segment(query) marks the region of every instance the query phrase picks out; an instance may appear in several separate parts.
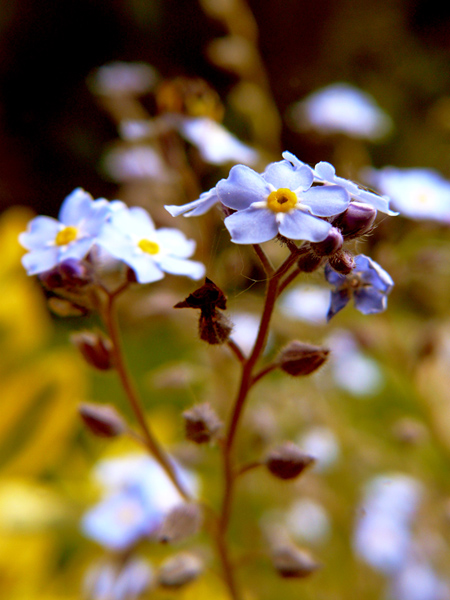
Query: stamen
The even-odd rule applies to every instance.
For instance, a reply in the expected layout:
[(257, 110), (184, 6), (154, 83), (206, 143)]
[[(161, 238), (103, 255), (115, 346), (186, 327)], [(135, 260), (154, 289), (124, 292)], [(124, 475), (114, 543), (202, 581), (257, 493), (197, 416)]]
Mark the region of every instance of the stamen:
[(55, 244), (59, 246), (63, 246), (67, 245), (76, 239), (78, 234), (77, 228), (72, 226), (68, 226), (58, 232), (55, 238)]
[(158, 253), (160, 249), (159, 246), (156, 242), (151, 241), (147, 239), (143, 239), (138, 242), (138, 246), (142, 251), (151, 255), (159, 254)]
[(276, 213), (281, 212), (288, 212), (294, 208), (297, 205), (298, 199), (295, 193), (290, 190), (286, 188), (280, 188), (270, 193), (267, 199), (267, 204), (269, 209)]

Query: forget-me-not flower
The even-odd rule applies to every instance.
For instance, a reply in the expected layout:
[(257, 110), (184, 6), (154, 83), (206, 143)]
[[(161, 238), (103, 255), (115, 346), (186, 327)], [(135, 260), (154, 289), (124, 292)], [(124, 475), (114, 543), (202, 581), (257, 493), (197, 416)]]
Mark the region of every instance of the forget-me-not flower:
[(376, 103), (372, 96), (347, 83), (340, 82), (332, 84), (314, 92), (301, 101), (294, 104), (290, 109), (290, 118), (295, 128), (301, 130), (311, 128), (325, 135), (336, 134), (344, 134), (350, 137), (362, 139), (378, 140), (386, 136), (392, 128), (392, 120)]
[(414, 219), (422, 219), (433, 220), (450, 223), (450, 182), (442, 176), (439, 172), (432, 169), (420, 168), (403, 169), (392, 167), (386, 167), (379, 170), (371, 169), (363, 173), (369, 184), (374, 185), (390, 197), (395, 208), (404, 216)]
[(84, 597), (87, 600), (137, 600), (151, 587), (154, 582), (154, 575), (153, 570), (149, 562), (143, 558), (132, 557), (124, 565), (115, 563), (111, 561), (97, 564), (90, 568), (84, 579), (83, 586)]
[(204, 276), (205, 268), (202, 263), (188, 259), (193, 253), (195, 249), (195, 241), (187, 239), (181, 231), (171, 228), (156, 229), (151, 217), (143, 208), (135, 207), (129, 209), (124, 207), (123, 209), (112, 213), (109, 221), (104, 225), (97, 241), (99, 245), (117, 259), (124, 262), (134, 271), (137, 281), (144, 284), (162, 279), (165, 273), (184, 275), (193, 279), (199, 279)]
[(29, 251), (22, 259), (22, 263), (29, 275), (33, 275), (45, 272), (53, 268), (67, 259), (83, 259), (89, 252), (95, 243), (97, 236), (106, 220), (114, 209), (114, 203), (108, 203), (105, 199), (93, 200), (92, 196), (80, 188), (76, 188), (64, 201), (60, 210), (58, 220), (48, 216), (37, 216), (29, 224), (26, 232), (22, 233), (19, 237), (20, 244)]
[(259, 174), (248, 167), (239, 164), (232, 168), (228, 178), (219, 182), (216, 187), (220, 201), (226, 206), (237, 211), (225, 219), (225, 225), (231, 234), (233, 242), (240, 244), (252, 244), (265, 242), (275, 237), (278, 233), (289, 239), (317, 242), (324, 240), (332, 226), (322, 218), (338, 215), (346, 209), (349, 203), (349, 196), (345, 189), (339, 186), (312, 186), (314, 180), (312, 171), (307, 165), (297, 169), (286, 160), (269, 164), (263, 174)]
[(387, 296), (390, 292), (394, 284), (392, 279), (388, 273), (374, 261), (365, 255), (357, 255), (355, 259), (355, 265), (352, 271), (346, 276), (336, 272), (327, 264), (325, 268), (325, 276), (328, 282), (336, 287), (331, 294), (331, 302), (327, 316), (328, 320), (345, 307), (353, 295), (355, 307), (364, 314), (371, 314), (385, 311), (387, 304)]
[[(313, 171), (314, 181), (326, 185), (337, 185), (344, 188), (350, 196), (353, 202), (368, 204), (379, 211), (393, 216), (399, 214), (389, 209), (389, 195), (380, 195), (365, 189), (350, 180), (337, 176), (335, 170), (334, 166), (327, 162), (321, 161), (315, 165)], [(286, 151), (282, 155), (284, 159), (300, 169), (306, 165), (290, 152)]]

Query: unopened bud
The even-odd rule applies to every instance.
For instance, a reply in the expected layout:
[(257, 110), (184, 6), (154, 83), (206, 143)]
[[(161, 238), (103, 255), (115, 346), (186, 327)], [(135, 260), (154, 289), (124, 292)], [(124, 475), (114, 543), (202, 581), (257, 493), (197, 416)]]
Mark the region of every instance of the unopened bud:
[(82, 316), (87, 315), (89, 311), (84, 307), (78, 305), (70, 301), (56, 296), (53, 296), (48, 299), (47, 303), (49, 308), (52, 312), (58, 316), (63, 317), (69, 317)]
[(326, 237), (323, 241), (315, 243), (311, 243), (311, 247), (315, 254), (319, 256), (327, 256), (335, 254), (339, 250), (341, 249), (344, 241), (343, 235), (341, 233), (336, 227), (332, 227), (329, 231)]
[(217, 345), (225, 343), (229, 338), (232, 331), (232, 326), (228, 318), (219, 311), (215, 311), (210, 314), (202, 311), (199, 321), (199, 338), (211, 345)]
[(287, 480), (295, 478), (301, 474), (306, 468), (312, 465), (316, 461), (313, 457), (307, 454), (292, 442), (284, 442), (284, 443), (270, 451), (266, 458), (265, 464), (270, 472), (276, 477)]
[(215, 438), (218, 432), (222, 427), (222, 423), (208, 402), (202, 404), (196, 405), (183, 413), (183, 416), (185, 420), (185, 431), (187, 439), (198, 444), (206, 443)]
[(162, 525), (158, 536), (160, 541), (166, 543), (172, 543), (181, 541), (192, 535), (196, 534), (200, 529), (202, 521), (202, 513), (198, 504), (190, 503), (184, 503), (173, 508), (166, 517)]
[(108, 370), (112, 368), (113, 364), (112, 342), (103, 333), (90, 331), (82, 331), (71, 336), (71, 341), (80, 351), (87, 363), (99, 370)]
[(125, 432), (127, 428), (126, 424), (121, 416), (113, 406), (109, 405), (104, 405), (89, 403), (82, 403), (79, 408), (79, 413), (85, 425), (89, 428), (91, 432), (100, 437), (105, 437), (109, 438), (116, 437)]
[(355, 265), (354, 257), (347, 251), (341, 250), (329, 258), (329, 263), (332, 268), (339, 273), (344, 275), (348, 275), (353, 269)]
[(48, 271), (39, 274), (38, 278), (44, 286), (49, 290), (51, 290), (63, 287), (63, 279), (61, 274), (58, 268), (55, 268)]
[(370, 231), (377, 216), (377, 212), (375, 208), (367, 204), (360, 203), (351, 203), (348, 208), (335, 219), (333, 223), (335, 227), (339, 228), (342, 234), (346, 238), (352, 238), (361, 236)]
[(275, 548), (272, 552), (272, 561), (273, 565), (279, 574), (285, 578), (305, 578), (320, 568), (320, 565), (306, 550), (300, 549), (295, 546), (290, 544), (286, 544)]
[(313, 272), (318, 269), (323, 261), (323, 257), (317, 254), (311, 249), (309, 251), (304, 253), (298, 258), (297, 263), (298, 268), (303, 272), (308, 273)]
[(87, 264), (73, 258), (69, 258), (62, 262), (59, 266), (60, 273), (67, 284), (78, 285), (85, 285), (91, 282), (91, 276)]
[(293, 376), (307, 375), (317, 370), (326, 360), (329, 354), (329, 350), (323, 347), (317, 346), (296, 341), (292, 341), (281, 351), (277, 361), (281, 369), (285, 372)]
[(159, 582), (161, 586), (173, 588), (178, 588), (194, 580), (200, 576), (203, 570), (203, 564), (199, 557), (186, 553), (181, 553), (170, 558), (161, 566), (159, 574)]

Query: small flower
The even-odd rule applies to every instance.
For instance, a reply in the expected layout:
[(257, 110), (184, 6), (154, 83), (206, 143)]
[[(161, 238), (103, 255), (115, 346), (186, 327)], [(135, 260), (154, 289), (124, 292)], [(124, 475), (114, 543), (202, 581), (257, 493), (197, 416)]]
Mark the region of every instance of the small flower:
[(324, 135), (339, 134), (344, 134), (350, 137), (362, 139), (379, 140), (386, 136), (392, 128), (392, 120), (376, 103), (370, 95), (346, 83), (335, 83), (312, 93), (303, 100), (292, 105), (290, 112), (291, 120), (295, 128), (300, 130), (313, 129)]
[[(389, 196), (381, 196), (359, 186), (355, 183), (342, 177), (336, 176), (335, 169), (329, 162), (321, 161), (315, 165), (315, 168), (313, 169), (314, 181), (326, 185), (337, 185), (346, 190), (353, 202), (367, 204), (384, 213), (394, 216), (399, 214), (389, 209)], [(286, 151), (282, 155), (285, 160), (291, 162), (296, 168), (303, 169), (306, 165), (290, 152)]]
[(203, 159), (209, 163), (219, 165), (229, 163), (243, 163), (249, 165), (254, 164), (258, 158), (257, 152), (242, 142), (234, 136), (224, 127), (212, 119), (207, 117), (195, 118), (184, 117), (178, 120), (178, 128), (182, 136), (189, 142), (197, 147)]
[(170, 178), (170, 174), (160, 155), (148, 144), (142, 143), (130, 146), (126, 145), (121, 145), (111, 148), (104, 156), (102, 162), (102, 167), (106, 175), (116, 182), (130, 182), (138, 180), (142, 180), (151, 179), (162, 182), (167, 182)]
[(202, 263), (186, 259), (193, 254), (195, 247), (195, 241), (186, 239), (182, 232), (176, 229), (166, 228), (156, 229), (152, 220), (146, 211), (138, 206), (129, 209), (124, 208), (113, 213), (109, 222), (105, 224), (98, 238), (98, 244), (113, 256), (127, 264), (134, 272), (139, 283), (148, 283), (162, 279), (165, 273), (184, 275), (193, 279), (200, 279), (206, 271)]
[(327, 317), (328, 320), (345, 307), (353, 296), (356, 309), (365, 314), (371, 314), (385, 311), (387, 304), (387, 296), (390, 292), (394, 284), (389, 274), (380, 267), (375, 261), (364, 255), (357, 255), (355, 259), (355, 268), (346, 276), (336, 272), (327, 264), (325, 268), (325, 274), (327, 281), (336, 287), (331, 294), (331, 302)]
[(374, 185), (384, 193), (390, 196), (395, 207), (404, 216), (414, 219), (427, 219), (450, 223), (450, 181), (446, 180), (439, 172), (431, 169), (402, 169), (391, 167), (386, 167), (380, 170), (368, 170), (365, 175), (369, 184)]
[(83, 583), (84, 598), (87, 600), (137, 600), (151, 587), (154, 582), (154, 574), (150, 564), (143, 558), (131, 557), (124, 565), (116, 564), (112, 561), (104, 561), (91, 567), (86, 574)]
[(22, 257), (22, 263), (30, 276), (48, 271), (56, 266), (69, 259), (81, 260), (88, 254), (95, 242), (101, 228), (114, 207), (104, 199), (94, 201), (91, 195), (78, 187), (65, 199), (61, 207), (58, 220), (51, 217), (41, 216), (36, 217), (29, 223), (27, 231), (21, 234), (19, 238), (21, 245), (30, 251)]
[(232, 236), (232, 241), (241, 244), (262, 243), (275, 237), (278, 233), (287, 238), (295, 240), (305, 240), (316, 242), (324, 240), (332, 225), (321, 218), (334, 216), (344, 211), (349, 203), (349, 196), (345, 189), (339, 186), (326, 186), (320, 185), (313, 187), (313, 171), (304, 164), (298, 169), (287, 161), (269, 164), (262, 175), (243, 165), (232, 167), (228, 179), (220, 181), (216, 187), (220, 201), (226, 206), (237, 211), (225, 219), (225, 224)]

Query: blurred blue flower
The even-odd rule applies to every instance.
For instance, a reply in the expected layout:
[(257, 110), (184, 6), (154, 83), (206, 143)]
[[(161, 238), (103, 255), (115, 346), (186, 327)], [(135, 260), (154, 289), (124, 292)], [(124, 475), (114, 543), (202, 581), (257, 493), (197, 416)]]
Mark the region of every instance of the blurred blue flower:
[(20, 234), (19, 241), (23, 247), (29, 251), (22, 259), (22, 263), (30, 276), (50, 270), (67, 259), (83, 259), (91, 249), (104, 223), (116, 206), (114, 203), (108, 203), (105, 199), (93, 200), (92, 196), (81, 188), (77, 188), (70, 195), (65, 198), (60, 210), (58, 220), (45, 216), (38, 216), (29, 223), (27, 231)]
[(355, 259), (355, 266), (348, 276), (343, 275), (335, 271), (327, 264), (325, 268), (325, 276), (328, 282), (336, 287), (331, 293), (331, 301), (327, 317), (328, 320), (345, 307), (353, 295), (355, 307), (364, 314), (371, 314), (384, 311), (387, 306), (387, 296), (390, 292), (394, 284), (389, 274), (374, 261), (365, 255), (357, 255)]
[[(368, 204), (381, 212), (394, 216), (398, 213), (389, 209), (389, 195), (383, 196), (362, 188), (355, 183), (342, 177), (336, 176), (335, 169), (329, 162), (321, 161), (315, 165), (313, 171), (314, 181), (326, 185), (337, 185), (345, 189), (353, 201), (359, 203)], [(306, 165), (290, 152), (286, 151), (282, 155), (285, 160), (288, 161), (298, 168), (302, 168)]]
[(134, 557), (129, 560), (123, 565), (117, 565), (110, 561), (94, 565), (86, 574), (83, 584), (84, 597), (88, 600), (136, 600), (145, 592), (149, 589), (154, 581), (154, 576), (153, 571), (150, 565), (146, 560)]
[(321, 218), (338, 215), (346, 209), (349, 203), (349, 196), (345, 189), (339, 186), (312, 186), (313, 180), (312, 170), (306, 166), (297, 169), (286, 160), (269, 164), (262, 175), (245, 166), (239, 165), (232, 168), (228, 178), (219, 182), (216, 188), (221, 202), (226, 206), (237, 211), (225, 219), (225, 225), (231, 234), (233, 243), (248, 244), (265, 242), (275, 237), (278, 233), (287, 238), (295, 240), (322, 241), (327, 235), (332, 225)]
[(184, 275), (193, 279), (199, 279), (204, 276), (205, 268), (200, 262), (187, 260), (193, 253), (195, 249), (195, 241), (186, 239), (182, 232), (176, 229), (166, 228), (156, 229), (152, 220), (149, 215), (143, 208), (135, 207), (129, 209), (125, 207), (112, 213), (110, 220), (103, 227), (97, 240), (98, 244), (115, 258), (127, 264), (134, 272), (139, 283), (148, 283), (162, 279), (165, 273)]
[(374, 140), (379, 140), (386, 136), (392, 128), (392, 120), (376, 103), (372, 96), (347, 83), (335, 83), (314, 92), (301, 101), (292, 105), (289, 111), (290, 120), (294, 128), (300, 130), (314, 129), (323, 135), (342, 134), (356, 138)]
[(450, 181), (446, 180), (439, 172), (431, 169), (420, 168), (402, 169), (391, 167), (386, 167), (379, 170), (369, 169), (362, 173), (369, 184), (375, 186), (390, 197), (395, 207), (401, 215), (415, 219), (427, 219), (450, 223)]
[[(156, 534), (165, 517), (171, 509), (184, 501), (159, 464), (153, 459), (144, 455), (131, 455), (131, 456), (101, 461), (95, 471), (96, 478), (105, 489), (105, 494), (102, 500), (85, 514), (82, 520), (82, 528), (85, 534), (107, 548), (117, 551), (126, 550), (143, 538)], [(196, 479), (175, 463), (174, 467), (186, 488), (196, 494)]]

